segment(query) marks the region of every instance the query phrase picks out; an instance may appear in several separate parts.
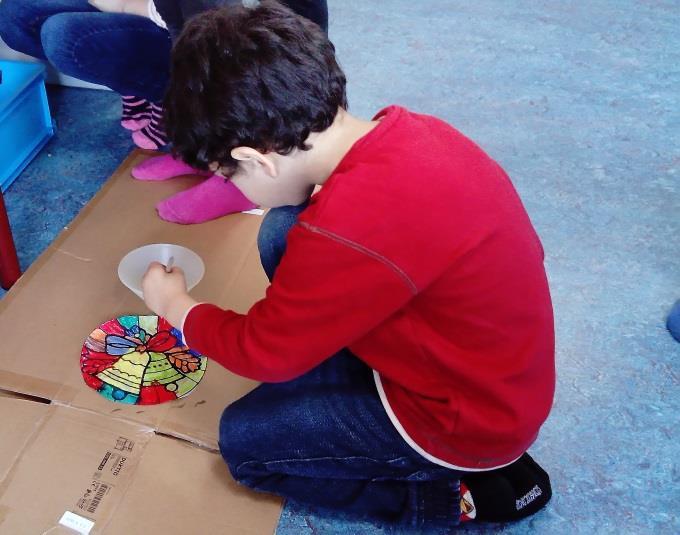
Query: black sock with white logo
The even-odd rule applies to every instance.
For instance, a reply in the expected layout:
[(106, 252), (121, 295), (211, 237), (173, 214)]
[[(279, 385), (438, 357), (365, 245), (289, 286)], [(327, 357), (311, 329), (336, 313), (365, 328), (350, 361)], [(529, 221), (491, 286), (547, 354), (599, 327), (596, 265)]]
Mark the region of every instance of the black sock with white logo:
[(462, 520), (473, 520), (492, 522), (503, 522), (517, 520), (532, 515), (546, 505), (552, 496), (549, 475), (526, 453), (516, 461), (505, 467), (485, 472), (468, 473), (461, 480), (461, 490), (470, 491), (466, 507), (473, 507), (474, 512), (466, 514), (465, 507), (462, 511)]

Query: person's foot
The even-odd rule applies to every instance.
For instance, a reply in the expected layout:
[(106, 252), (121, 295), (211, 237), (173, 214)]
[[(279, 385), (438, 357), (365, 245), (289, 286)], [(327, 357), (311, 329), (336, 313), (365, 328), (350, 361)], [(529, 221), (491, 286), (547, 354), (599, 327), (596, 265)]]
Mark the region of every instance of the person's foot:
[(168, 143), (163, 124), (163, 112), (162, 108), (154, 103), (150, 103), (151, 114), (149, 124), (138, 130), (132, 133), (132, 139), (135, 144), (142, 149), (157, 150), (163, 147)]
[(462, 477), (460, 488), (461, 522), (472, 521), (503, 522), (517, 520), (534, 514), (548, 503), (552, 495), (549, 475), (526, 453), (516, 461), (505, 467), (490, 471), (469, 473)]
[(668, 316), (666, 326), (673, 338), (679, 342), (680, 342), (680, 299), (674, 305), (671, 310)]
[(156, 205), (159, 216), (166, 221), (183, 224), (191, 224), (200, 223), (233, 213), (252, 209), (258, 207), (245, 197), (237, 187), (230, 181), (218, 175), (213, 175), (201, 183), (189, 189), (176, 194), (162, 201)]
[(133, 96), (121, 96), (122, 106), (121, 125), (126, 129), (132, 131), (140, 130), (150, 123), (151, 111), (151, 104), (145, 99)]
[(148, 158), (132, 169), (131, 174), (135, 179), (146, 181), (161, 181), (180, 176), (187, 175), (212, 176), (211, 172), (196, 169), (176, 158), (171, 154), (164, 154), (164, 155)]

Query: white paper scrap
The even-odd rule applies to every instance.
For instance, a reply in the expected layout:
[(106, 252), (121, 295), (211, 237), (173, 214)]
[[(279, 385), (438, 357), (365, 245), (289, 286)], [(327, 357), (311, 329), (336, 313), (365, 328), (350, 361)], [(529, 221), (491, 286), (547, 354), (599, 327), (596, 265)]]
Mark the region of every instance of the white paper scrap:
[(68, 511), (66, 511), (62, 516), (59, 522), (59, 524), (76, 531), (81, 535), (88, 535), (94, 526), (94, 522), (88, 519)]

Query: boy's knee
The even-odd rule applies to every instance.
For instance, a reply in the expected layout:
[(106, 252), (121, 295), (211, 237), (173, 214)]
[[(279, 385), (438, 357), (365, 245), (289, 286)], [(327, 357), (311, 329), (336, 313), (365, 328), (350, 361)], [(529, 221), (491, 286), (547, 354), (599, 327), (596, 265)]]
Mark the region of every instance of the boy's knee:
[(261, 262), (270, 280), (273, 278), (273, 274), (285, 251), (287, 234), (293, 225), (295, 224), (300, 213), (306, 208), (307, 204), (297, 206), (285, 206), (271, 209), (264, 218), (259, 231), (257, 241)]
[(287, 233), (296, 219), (290, 215), (290, 207), (274, 208), (268, 211), (263, 220), (258, 233), (258, 247), (261, 254), (266, 251), (273, 245), (277, 245), (284, 244)]
[(226, 408), (221, 417), (219, 429), (219, 446), (220, 452), (229, 469), (234, 480), (241, 484), (255, 489), (261, 476), (260, 465), (252, 454), (253, 444), (256, 439), (248, 428), (252, 422), (252, 418), (250, 418), (232, 404)]
[(245, 457), (247, 449), (244, 443), (245, 425), (244, 418), (240, 411), (234, 408), (234, 403), (224, 410), (220, 420), (219, 429), (219, 446), (222, 456), (230, 467), (235, 466), (245, 461)]

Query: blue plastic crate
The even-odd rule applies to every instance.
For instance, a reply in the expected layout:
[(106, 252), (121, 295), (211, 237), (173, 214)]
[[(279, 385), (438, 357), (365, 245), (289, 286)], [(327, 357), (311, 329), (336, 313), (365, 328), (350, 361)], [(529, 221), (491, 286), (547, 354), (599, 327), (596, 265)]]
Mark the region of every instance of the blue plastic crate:
[(0, 190), (5, 191), (54, 133), (54, 127), (50, 115), (44, 82), (45, 68), (42, 64), (12, 61), (0, 61), (0, 69), (2, 73), (2, 81), (0, 85)]

